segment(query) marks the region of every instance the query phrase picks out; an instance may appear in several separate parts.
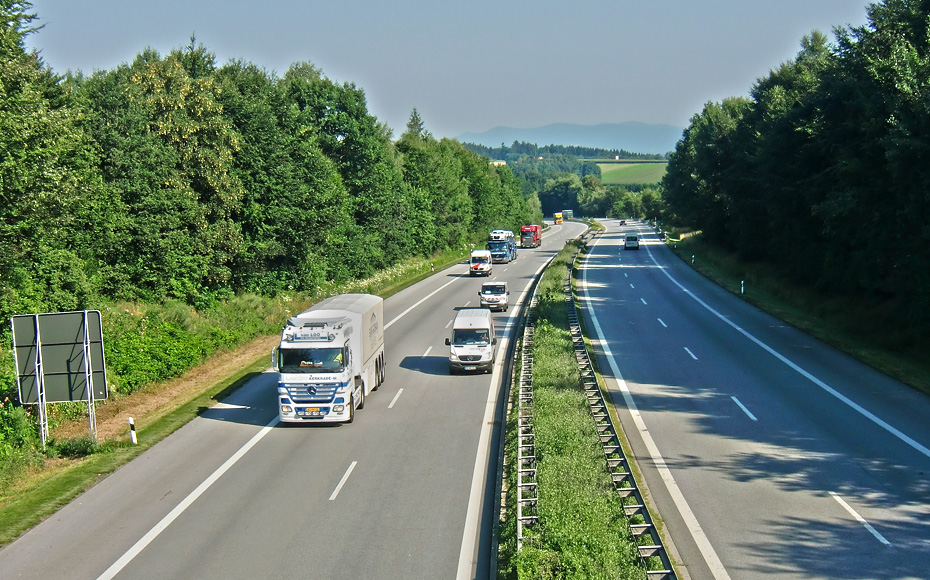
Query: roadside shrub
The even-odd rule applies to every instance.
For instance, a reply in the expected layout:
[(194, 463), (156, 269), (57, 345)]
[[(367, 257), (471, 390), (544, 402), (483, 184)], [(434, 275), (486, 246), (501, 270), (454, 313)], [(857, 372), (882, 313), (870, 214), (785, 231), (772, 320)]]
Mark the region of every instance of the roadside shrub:
[(60, 441), (54, 440), (50, 440), (47, 445), (46, 454), (51, 457), (60, 457), (73, 458), (86, 457), (98, 451), (98, 443), (89, 435), (85, 435), (80, 437), (67, 439)]
[(0, 405), (0, 494), (6, 494), (9, 487), (30, 466), (41, 464), (43, 458), (39, 450), (39, 444), (36, 420), (29, 410), (14, 403), (7, 396)]

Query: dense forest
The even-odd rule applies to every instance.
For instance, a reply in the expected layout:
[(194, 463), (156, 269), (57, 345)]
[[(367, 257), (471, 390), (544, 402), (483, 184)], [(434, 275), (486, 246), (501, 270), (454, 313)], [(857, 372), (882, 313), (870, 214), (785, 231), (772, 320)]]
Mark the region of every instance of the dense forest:
[(888, 0), (868, 6), (866, 26), (836, 30), (837, 43), (830, 46), (824, 35), (816, 32), (804, 38), (798, 56), (757, 81), (748, 97), (707, 104), (692, 120), (671, 157), (663, 186), (670, 219), (703, 230), (706, 237), (748, 259), (776, 264), (784, 273), (828, 291), (871, 296), (887, 310), (889, 323), (898, 323), (925, 339), (930, 318), (930, 70), (930, 2), (923, 0)]
[[(176, 303), (203, 310), (239, 295), (273, 296), (281, 292), (311, 292), (321, 284), (364, 278), (407, 259), (468, 246), (495, 228), (517, 229), (525, 223), (542, 221), (537, 204), (529, 203), (510, 167), (493, 165), (456, 141), (433, 139), (415, 109), (399, 139), (367, 110), (364, 91), (350, 83), (336, 84), (310, 63), (296, 62), (280, 77), (241, 59), (218, 66), (212, 53), (195, 41), (164, 56), (147, 49), (114, 70), (58, 75), (24, 44), (40, 21), (28, 1), (0, 0), (0, 321), (17, 314), (103, 308), (119, 301), (136, 304)], [(0, 449), (2, 453), (6, 415), (16, 395), (8, 323), (0, 328)], [(120, 352), (118, 340), (108, 342), (108, 353)]]

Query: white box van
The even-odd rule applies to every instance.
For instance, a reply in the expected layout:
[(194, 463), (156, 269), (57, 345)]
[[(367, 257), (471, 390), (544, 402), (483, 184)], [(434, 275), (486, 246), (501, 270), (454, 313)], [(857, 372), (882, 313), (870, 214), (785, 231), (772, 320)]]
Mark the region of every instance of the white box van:
[(492, 272), (492, 259), (491, 252), (487, 250), (473, 250), (469, 262), (469, 276), (476, 276), (481, 275), (490, 276)]
[(491, 310), (496, 310), (506, 312), (509, 306), (509, 289), (506, 281), (485, 281), (478, 292), (480, 300), (480, 305)]
[(638, 250), (639, 248), (639, 239), (637, 234), (629, 233), (625, 237), (624, 245), (624, 249), (629, 250), (633, 249)]
[(489, 310), (484, 308), (462, 308), (457, 313), (452, 325), (452, 334), (451, 339), (446, 337), (445, 344), (450, 347), (449, 364), (450, 375), (465, 371), (490, 372), (494, 366), (497, 340), (495, 334), (493, 319)]

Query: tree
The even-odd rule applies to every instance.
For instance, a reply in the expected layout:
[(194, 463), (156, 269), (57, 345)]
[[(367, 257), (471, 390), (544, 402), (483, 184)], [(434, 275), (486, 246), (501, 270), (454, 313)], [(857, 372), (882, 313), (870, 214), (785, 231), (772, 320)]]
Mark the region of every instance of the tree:
[(406, 130), (403, 136), (406, 136), (414, 138), (427, 138), (431, 137), (430, 133), (426, 131), (424, 123), (416, 108), (414, 107), (411, 112), (410, 117), (407, 123)]
[[(111, 72), (98, 74), (78, 84), (89, 106), (94, 138), (108, 156), (101, 168), (111, 190), (125, 210), (125, 218), (115, 225), (115, 235), (124, 240), (102, 257), (109, 292), (117, 297), (158, 299), (172, 297), (195, 303), (229, 291), (231, 268), (242, 248), (241, 231), (234, 218), (244, 190), (232, 171), (234, 155), (239, 146), (239, 138), (222, 115), (214, 77), (191, 78), (181, 58), (193, 58), (176, 51), (163, 59), (151, 49), (141, 53), (131, 65), (123, 65)], [(212, 55), (202, 52), (203, 66), (211, 66)]]

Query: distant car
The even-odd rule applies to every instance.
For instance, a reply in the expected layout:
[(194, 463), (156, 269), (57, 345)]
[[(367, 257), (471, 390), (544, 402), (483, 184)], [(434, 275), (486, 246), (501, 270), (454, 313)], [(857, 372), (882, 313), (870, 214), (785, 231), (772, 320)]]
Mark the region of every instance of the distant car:
[(624, 247), (627, 251), (632, 249), (639, 250), (639, 240), (637, 234), (626, 234), (624, 243)]
[(621, 219), (619, 222), (620, 227), (621, 226), (625, 226), (626, 224), (626, 220)]

